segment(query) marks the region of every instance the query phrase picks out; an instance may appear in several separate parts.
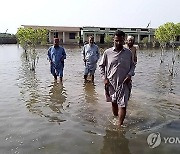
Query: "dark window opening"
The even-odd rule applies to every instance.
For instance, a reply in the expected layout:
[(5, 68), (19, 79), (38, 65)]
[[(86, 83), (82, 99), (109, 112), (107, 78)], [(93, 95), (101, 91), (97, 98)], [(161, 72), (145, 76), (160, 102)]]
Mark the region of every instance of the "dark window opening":
[(47, 42), (50, 42), (49, 38), (50, 39), (49, 37), (49, 33), (51, 32), (47, 33)]
[(114, 30), (114, 31), (118, 29), (116, 28), (110, 28), (110, 30)]
[(105, 34), (101, 34), (100, 37), (100, 43), (103, 44), (104, 44), (104, 42)]
[(148, 29), (141, 29), (141, 31), (148, 31)]
[(76, 33), (69, 33), (69, 39), (75, 39)]
[(58, 32), (54, 32), (54, 38), (58, 38)]
[(100, 30), (105, 30), (105, 28), (100, 28)]
[(144, 38), (148, 38), (148, 35), (140, 35), (140, 38), (141, 42)]
[(180, 41), (180, 36), (177, 36), (176, 39), (176, 41)]

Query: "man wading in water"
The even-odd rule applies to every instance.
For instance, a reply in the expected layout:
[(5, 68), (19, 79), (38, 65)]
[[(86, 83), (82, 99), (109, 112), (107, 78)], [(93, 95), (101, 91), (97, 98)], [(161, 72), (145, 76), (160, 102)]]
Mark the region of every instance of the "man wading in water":
[(112, 109), (114, 116), (118, 116), (118, 125), (120, 126), (122, 125), (126, 115), (126, 110), (130, 92), (131, 88), (130, 84), (131, 78), (134, 74), (135, 67), (135, 63), (133, 62), (132, 55), (131, 51), (128, 49), (123, 47), (125, 39), (125, 34), (123, 31), (117, 30), (114, 35), (114, 47), (107, 49), (104, 53), (101, 60), (99, 65), (102, 77), (104, 80), (106, 95), (106, 101), (112, 103)]
[(131, 50), (132, 54), (132, 57), (135, 64), (137, 64), (137, 47), (135, 47), (134, 43), (135, 41), (133, 36), (128, 36), (127, 39), (127, 43), (123, 46), (126, 48), (130, 50)]
[[(135, 41), (134, 37), (132, 36), (128, 36), (127, 39), (127, 41), (125, 45), (123, 46), (126, 48), (130, 50), (131, 50), (132, 54), (132, 58), (136, 66), (137, 62), (137, 48), (139, 47), (134, 45)], [(132, 87), (132, 81), (131, 79), (130, 84)], [(130, 91), (130, 96), (131, 94), (131, 89)]]
[(59, 45), (59, 38), (54, 38), (54, 45), (49, 48), (48, 51), (48, 58), (50, 63), (50, 67), (51, 73), (54, 77), (55, 81), (57, 80), (57, 76), (61, 77), (60, 78), (61, 83), (62, 81), (63, 75), (64, 63), (64, 59), (66, 59), (66, 54), (64, 48)]
[(85, 64), (84, 77), (86, 83), (87, 81), (88, 74), (90, 74), (91, 78), (91, 81), (94, 82), (94, 75), (97, 65), (97, 64), (99, 57), (99, 51), (98, 46), (94, 44), (94, 38), (95, 37), (91, 36), (89, 38), (89, 43), (85, 45), (84, 46), (82, 52), (83, 60)]

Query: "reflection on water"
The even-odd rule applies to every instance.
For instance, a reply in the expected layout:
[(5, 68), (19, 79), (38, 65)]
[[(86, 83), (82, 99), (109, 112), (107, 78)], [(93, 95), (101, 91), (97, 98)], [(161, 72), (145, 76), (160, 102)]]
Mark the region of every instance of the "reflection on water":
[(95, 89), (96, 86), (92, 83), (90, 82), (88, 83), (83, 83), (82, 87), (83, 87), (84, 92), (83, 93), (84, 99), (81, 103), (80, 105), (81, 107), (80, 112), (78, 109), (77, 113), (78, 111), (77, 115), (83, 119), (86, 121), (84, 122), (89, 122), (93, 124), (97, 123), (97, 117), (96, 115), (98, 114), (98, 110), (97, 106), (98, 102), (98, 96)]
[[(21, 91), (22, 97), (26, 103), (26, 107), (27, 107), (29, 111), (42, 117), (46, 117), (47, 118), (49, 122), (57, 122), (59, 125), (61, 121), (62, 122), (67, 121), (60, 118), (59, 114), (63, 112), (60, 111), (63, 110), (63, 106), (62, 106), (66, 99), (66, 91), (64, 86), (63, 85), (63, 84), (55, 82), (51, 83), (48, 87), (49, 88), (49, 92), (47, 94), (47, 91), (43, 93), (41, 92), (42, 88), (45, 88), (46, 90), (46, 87), (41, 87), (39, 79), (37, 79), (37, 74), (33, 72), (29, 71), (28, 62), (26, 59), (25, 55), (23, 52), (21, 59), (22, 57), (22, 67), (20, 71), (22, 71), (23, 74), (20, 75), (20, 79), (19, 80), (23, 82), (19, 85), (21, 89)], [(44, 97), (41, 96), (44, 95)]]
[(50, 103), (49, 106), (52, 110), (53, 111), (59, 113), (61, 113), (62, 106), (66, 99), (66, 91), (64, 86), (63, 85), (63, 84), (55, 82), (52, 84), (52, 88), (51, 88), (49, 93), (51, 105)]
[(90, 82), (88, 83), (84, 83), (84, 89), (85, 93), (84, 96), (85, 94), (85, 99), (87, 103), (97, 103), (98, 101), (98, 97), (97, 99), (98, 96), (95, 90), (95, 86), (97, 85), (93, 85), (95, 84)]
[(125, 133), (124, 131), (112, 130), (106, 130), (106, 135), (102, 138), (104, 138), (103, 144), (103, 148), (101, 150), (101, 154), (130, 154), (129, 147), (129, 142), (127, 138), (126, 140)]
[[(29, 71), (27, 62), (22, 50), (13, 45), (0, 47), (0, 87), (0, 98), (1, 108), (0, 113), (1, 117), (0, 122), (0, 153), (59, 153), (88, 154), (97, 153), (108, 154), (121, 153), (125, 154), (154, 153), (158, 151), (149, 149), (146, 140), (150, 132), (158, 132), (175, 136), (179, 136), (180, 100), (180, 68), (180, 59), (177, 59), (175, 66), (177, 74), (171, 78), (168, 74), (168, 66), (171, 53), (165, 52), (165, 62), (159, 65), (159, 51), (154, 51), (150, 52), (144, 51), (138, 53), (138, 62), (136, 70), (136, 74), (133, 78), (133, 83), (132, 96), (130, 99), (125, 122), (126, 127), (121, 130), (115, 130), (116, 126), (112, 122), (113, 115), (111, 109), (111, 104), (105, 102), (103, 81), (100, 77), (100, 73), (98, 68), (95, 75), (95, 83), (84, 83), (83, 76), (84, 64), (81, 58), (80, 48), (67, 49), (67, 58), (65, 62), (64, 77), (63, 84), (54, 82), (49, 70), (49, 63), (47, 59), (47, 49), (38, 49), (39, 59), (35, 73)], [(173, 151), (173, 154), (179, 154), (178, 145), (171, 145), (159, 147), (159, 154), (166, 152)]]

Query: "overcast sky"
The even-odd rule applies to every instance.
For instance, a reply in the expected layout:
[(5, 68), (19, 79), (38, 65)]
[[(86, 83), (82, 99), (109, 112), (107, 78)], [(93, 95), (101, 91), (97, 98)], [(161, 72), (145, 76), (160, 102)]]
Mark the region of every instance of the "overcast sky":
[(18, 27), (22, 25), (33, 25), (56, 26), (91, 26), (114, 27), (146, 27), (151, 20), (150, 27), (155, 28), (167, 22), (172, 22), (176, 23), (180, 22), (180, 0), (2, 0), (0, 3), (0, 33), (4, 32), (8, 29), (7, 33), (16, 33)]

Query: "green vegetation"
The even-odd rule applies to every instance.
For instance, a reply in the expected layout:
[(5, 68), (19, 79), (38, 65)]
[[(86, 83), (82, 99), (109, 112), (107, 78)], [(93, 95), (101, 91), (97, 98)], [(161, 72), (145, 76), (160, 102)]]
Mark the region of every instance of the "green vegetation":
[(83, 39), (83, 36), (79, 37), (81, 36), (77, 35), (76, 36), (75, 38), (76, 40), (79, 45), (80, 47), (80, 45), (83, 41), (82, 37)]
[(169, 43), (172, 48), (172, 62), (171, 69), (169, 69), (170, 75), (173, 75), (174, 73), (175, 54), (175, 42), (177, 37), (180, 36), (180, 23), (174, 24), (173, 22), (169, 22), (162, 25), (156, 29), (155, 34), (155, 38), (159, 41), (161, 48), (161, 64), (164, 60), (164, 57), (163, 57), (166, 45)]
[(106, 33), (104, 40), (105, 40), (105, 44), (106, 42), (109, 48), (110, 47), (113, 41), (113, 37), (111, 35), (107, 34)]
[(0, 33), (0, 44), (16, 44), (17, 42), (16, 36), (14, 34), (6, 33)]
[(142, 40), (143, 45), (147, 48), (148, 41), (148, 37), (144, 37)]
[(41, 29), (23, 28), (19, 28), (16, 34), (16, 36), (18, 40), (19, 43), (25, 51), (26, 55), (26, 59), (29, 63), (30, 70), (35, 71), (36, 64), (38, 59), (39, 58), (37, 54), (36, 49), (38, 45), (45, 45), (47, 42), (47, 37), (48, 31), (45, 29)]
[(178, 50), (180, 51), (180, 46), (178, 46), (177, 49)]
[(0, 33), (0, 37), (9, 38), (15, 38), (16, 36), (14, 34), (6, 33)]

